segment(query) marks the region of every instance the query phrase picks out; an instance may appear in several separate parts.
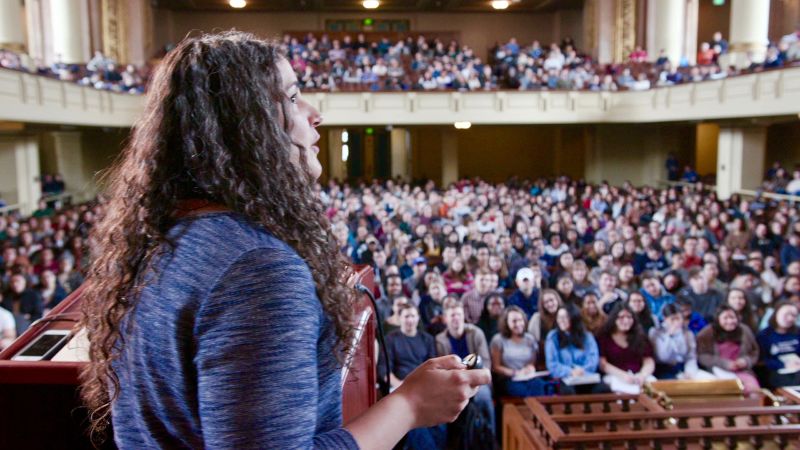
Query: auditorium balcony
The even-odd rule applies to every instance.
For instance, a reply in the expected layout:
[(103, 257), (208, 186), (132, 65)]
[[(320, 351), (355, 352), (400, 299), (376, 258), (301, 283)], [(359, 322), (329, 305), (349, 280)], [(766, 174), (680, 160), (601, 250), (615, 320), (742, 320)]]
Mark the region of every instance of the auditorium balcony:
[[(324, 114), (326, 125), (341, 126), (370, 124), (377, 125), (446, 125), (465, 120), (477, 125), (486, 124), (631, 123), (649, 123), (784, 116), (797, 114), (800, 101), (800, 68), (787, 68), (717, 80), (655, 88), (646, 91), (602, 92), (570, 91), (500, 91), (464, 93), (458, 92), (336, 92), (332, 93), (310, 92), (305, 97)], [(0, 69), (0, 121), (107, 127), (130, 127), (142, 110), (145, 98), (140, 95), (120, 94), (94, 89), (18, 71)]]

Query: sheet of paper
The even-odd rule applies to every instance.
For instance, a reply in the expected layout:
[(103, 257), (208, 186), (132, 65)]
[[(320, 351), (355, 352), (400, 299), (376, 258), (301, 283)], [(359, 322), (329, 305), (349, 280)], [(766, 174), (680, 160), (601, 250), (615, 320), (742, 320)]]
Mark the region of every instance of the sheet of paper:
[(513, 381), (526, 381), (531, 379), (550, 375), (550, 371), (537, 371), (533, 372), (529, 372), (524, 374), (519, 374), (512, 378)]
[(89, 342), (87, 336), (86, 329), (82, 328), (79, 332), (72, 337), (67, 343), (50, 361), (73, 362), (89, 362)]
[(569, 386), (580, 385), (592, 384), (599, 383), (601, 379), (599, 374), (595, 373), (596, 374), (590, 374), (573, 377), (567, 377), (563, 379), (564, 383)]

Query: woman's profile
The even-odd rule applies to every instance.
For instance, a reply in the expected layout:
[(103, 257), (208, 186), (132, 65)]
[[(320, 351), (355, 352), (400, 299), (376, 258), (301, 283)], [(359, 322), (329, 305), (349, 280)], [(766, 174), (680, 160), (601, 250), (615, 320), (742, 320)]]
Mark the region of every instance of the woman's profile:
[(407, 431), (453, 420), (490, 375), (487, 370), (466, 370), (455, 355), (428, 360), (407, 376), (399, 388), (352, 422), (342, 425), (340, 370), (343, 352), (352, 334), (353, 291), (344, 284), (351, 271), (340, 253), (313, 185), (323, 170), (316, 156), (320, 113), (301, 97), (294, 71), (277, 46), (244, 33), (232, 32), (185, 39), (161, 62), (150, 85), (144, 113), (132, 131), (130, 142), (108, 177), (102, 216), (92, 238), (92, 262), (87, 280), (84, 321), (90, 341), (90, 363), (83, 375), (83, 397), (90, 410), (94, 431), (113, 423), (115, 443), (121, 448), (391, 448)]

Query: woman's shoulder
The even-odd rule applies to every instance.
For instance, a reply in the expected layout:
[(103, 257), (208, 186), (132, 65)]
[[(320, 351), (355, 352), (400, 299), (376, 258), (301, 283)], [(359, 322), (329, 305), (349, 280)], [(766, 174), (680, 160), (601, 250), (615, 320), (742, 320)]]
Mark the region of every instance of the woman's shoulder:
[(502, 346), (502, 345), (506, 340), (502, 335), (502, 334), (498, 332), (493, 336), (491, 338), (490, 345), (494, 347), (497, 346)]
[(177, 269), (184, 267), (196, 275), (196, 281), (215, 279), (224, 274), (237, 264), (241, 266), (256, 258), (258, 263), (268, 263), (276, 268), (292, 266), (305, 266), (302, 259), (290, 245), (270, 233), (264, 228), (249, 221), (241, 215), (231, 212), (219, 212), (181, 220), (170, 230), (168, 235), (174, 244), (165, 263)]
[(169, 232), (169, 236), (175, 239), (178, 245), (186, 247), (197, 246), (205, 252), (213, 252), (217, 254), (228, 254), (234, 249), (233, 256), (237, 256), (250, 250), (261, 248), (274, 248), (295, 253), (289, 245), (269, 232), (261, 226), (253, 223), (243, 216), (234, 212), (224, 211), (179, 220)]
[[(699, 342), (712, 339), (714, 336), (714, 330), (713, 325), (709, 324), (699, 331), (695, 339)], [(744, 327), (741, 328), (745, 334)]]

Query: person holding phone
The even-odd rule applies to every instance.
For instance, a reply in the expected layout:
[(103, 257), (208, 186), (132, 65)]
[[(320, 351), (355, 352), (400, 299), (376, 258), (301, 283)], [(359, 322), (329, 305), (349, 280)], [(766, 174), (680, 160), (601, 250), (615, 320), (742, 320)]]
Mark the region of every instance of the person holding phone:
[(150, 84), (144, 114), (137, 123), (120, 160), (108, 176), (102, 215), (92, 233), (94, 255), (84, 296), (90, 360), (83, 375), (83, 396), (96, 432), (112, 423), (117, 446), (121, 448), (345, 448), (391, 449), (409, 430), (453, 421), (476, 391), (491, 380), (488, 369), (468, 370), (456, 355), (427, 360), (405, 378), (401, 386), (354, 420), (342, 425), (341, 366), (352, 343), (355, 291), (346, 284), (350, 273), (313, 186), (322, 169), (317, 157), (321, 114), (301, 96), (296, 75), (277, 45), (239, 31), (185, 38), (159, 65)]

